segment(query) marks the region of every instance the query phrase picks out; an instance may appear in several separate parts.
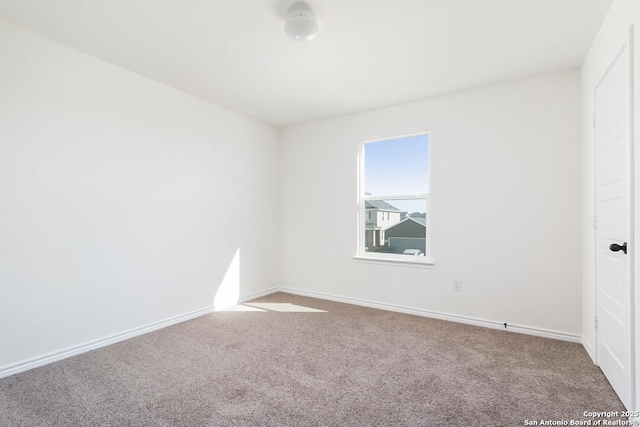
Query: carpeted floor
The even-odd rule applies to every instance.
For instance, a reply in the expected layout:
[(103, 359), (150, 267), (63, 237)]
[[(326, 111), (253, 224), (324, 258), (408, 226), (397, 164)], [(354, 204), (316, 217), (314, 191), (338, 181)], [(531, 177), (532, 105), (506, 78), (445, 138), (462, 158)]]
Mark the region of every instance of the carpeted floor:
[(584, 411), (620, 411), (624, 408), (607, 381), (580, 345), (286, 294), (278, 292), (227, 311), (211, 314), (133, 339), (0, 380), (0, 426), (524, 426), (526, 420), (588, 420)]

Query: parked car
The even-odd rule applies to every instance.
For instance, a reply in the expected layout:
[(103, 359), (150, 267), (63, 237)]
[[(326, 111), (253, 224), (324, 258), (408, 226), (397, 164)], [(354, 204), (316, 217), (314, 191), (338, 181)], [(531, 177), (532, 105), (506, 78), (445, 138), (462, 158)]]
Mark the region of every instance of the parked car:
[(421, 250), (417, 249), (405, 249), (403, 253), (404, 255), (419, 256), (424, 256), (424, 254)]

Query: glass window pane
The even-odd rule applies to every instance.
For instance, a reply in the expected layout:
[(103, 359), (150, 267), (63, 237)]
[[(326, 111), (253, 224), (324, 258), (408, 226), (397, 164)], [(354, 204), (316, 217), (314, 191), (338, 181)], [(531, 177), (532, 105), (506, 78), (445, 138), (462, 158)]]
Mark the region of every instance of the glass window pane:
[(366, 252), (401, 254), (408, 256), (424, 256), (426, 249), (426, 224), (427, 206), (426, 199), (387, 199), (383, 200), (364, 200), (365, 215), (364, 246)]
[(429, 193), (429, 175), (428, 171), (429, 157), (429, 134), (421, 135), (372, 142), (364, 144), (364, 191), (366, 195), (420, 194)]

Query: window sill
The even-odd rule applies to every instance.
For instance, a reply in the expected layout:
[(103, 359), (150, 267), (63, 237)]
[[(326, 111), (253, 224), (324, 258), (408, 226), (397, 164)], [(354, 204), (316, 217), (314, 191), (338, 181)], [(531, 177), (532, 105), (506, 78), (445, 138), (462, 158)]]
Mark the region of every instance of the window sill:
[(426, 259), (418, 260), (411, 259), (409, 260), (402, 259), (382, 258), (383, 257), (354, 256), (353, 258), (356, 262), (374, 264), (386, 265), (403, 266), (419, 268), (434, 268), (435, 266), (434, 261)]

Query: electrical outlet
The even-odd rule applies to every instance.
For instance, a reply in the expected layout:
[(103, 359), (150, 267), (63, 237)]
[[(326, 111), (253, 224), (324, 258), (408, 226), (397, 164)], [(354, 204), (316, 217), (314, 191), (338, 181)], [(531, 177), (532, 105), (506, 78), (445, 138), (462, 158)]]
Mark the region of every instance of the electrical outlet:
[(452, 290), (455, 291), (461, 291), (462, 289), (462, 279), (460, 278), (456, 278), (452, 279)]

